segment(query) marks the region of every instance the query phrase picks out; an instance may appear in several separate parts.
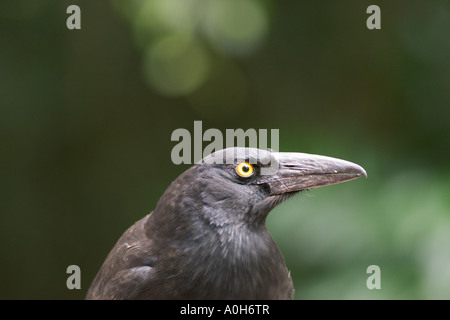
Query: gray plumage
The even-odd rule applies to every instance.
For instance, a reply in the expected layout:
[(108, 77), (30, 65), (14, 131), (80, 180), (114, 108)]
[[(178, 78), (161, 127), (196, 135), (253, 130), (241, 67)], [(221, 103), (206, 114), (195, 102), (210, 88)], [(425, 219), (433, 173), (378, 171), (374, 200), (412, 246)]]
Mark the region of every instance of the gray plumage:
[[(153, 212), (138, 221), (125, 232), (110, 252), (88, 291), (86, 299), (292, 299), (294, 292), (292, 281), (282, 255), (265, 225), (266, 216), (277, 204), (301, 190), (347, 181), (366, 174), (364, 170), (356, 164), (333, 158), (297, 153), (280, 153), (247, 148), (231, 148), (216, 152), (184, 172), (165, 191)], [(250, 162), (255, 170), (249, 177), (241, 177), (235, 168), (242, 161)], [(268, 159), (277, 169), (263, 176), (263, 169), (268, 167)], [(223, 164), (214, 163), (210, 160), (222, 159)]]

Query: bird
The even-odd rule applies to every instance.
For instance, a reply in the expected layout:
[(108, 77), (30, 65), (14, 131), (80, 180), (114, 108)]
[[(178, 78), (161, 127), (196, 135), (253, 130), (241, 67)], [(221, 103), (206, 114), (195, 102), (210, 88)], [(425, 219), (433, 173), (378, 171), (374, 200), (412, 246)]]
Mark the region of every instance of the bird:
[(232, 147), (213, 152), (186, 170), (172, 182), (162, 195), (153, 211), (136, 222), (124, 232), (108, 255), (89, 288), (85, 300), (235, 300), (289, 300), (294, 298), (294, 285), (283, 256), (264, 223), (270, 211), (277, 205), (301, 191), (330, 185), (352, 180), (368, 174), (361, 166), (351, 162), (331, 157), (304, 153), (288, 152), (241, 147)]

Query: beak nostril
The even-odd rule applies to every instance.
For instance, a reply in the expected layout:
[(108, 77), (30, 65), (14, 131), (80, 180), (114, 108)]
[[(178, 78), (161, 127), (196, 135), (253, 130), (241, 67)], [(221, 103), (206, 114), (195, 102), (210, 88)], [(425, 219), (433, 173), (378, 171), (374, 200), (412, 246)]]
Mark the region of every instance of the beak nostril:
[(271, 191), (270, 185), (267, 183), (265, 183), (261, 185), (262, 189), (269, 195), (270, 195)]

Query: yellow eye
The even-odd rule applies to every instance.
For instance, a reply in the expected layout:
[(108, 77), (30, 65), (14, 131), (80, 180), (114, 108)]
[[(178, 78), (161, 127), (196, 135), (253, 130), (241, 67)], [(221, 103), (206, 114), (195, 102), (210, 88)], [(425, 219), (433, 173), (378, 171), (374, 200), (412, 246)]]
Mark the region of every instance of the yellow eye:
[(254, 169), (252, 165), (246, 162), (242, 162), (238, 164), (236, 168), (236, 172), (242, 177), (246, 177), (245, 178), (249, 177), (254, 173)]

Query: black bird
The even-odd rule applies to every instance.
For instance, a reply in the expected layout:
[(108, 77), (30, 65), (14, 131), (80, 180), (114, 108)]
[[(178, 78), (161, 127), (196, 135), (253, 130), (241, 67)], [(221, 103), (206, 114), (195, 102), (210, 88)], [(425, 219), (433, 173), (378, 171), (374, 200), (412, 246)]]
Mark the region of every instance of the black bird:
[(154, 211), (135, 223), (124, 233), (110, 252), (87, 293), (86, 299), (292, 299), (294, 291), (293, 284), (283, 257), (265, 225), (266, 216), (275, 206), (299, 191), (343, 182), (367, 175), (363, 168), (351, 162), (329, 157), (299, 153), (283, 153), (250, 148), (228, 148), (209, 155), (183, 173), (169, 186), (160, 199)]

